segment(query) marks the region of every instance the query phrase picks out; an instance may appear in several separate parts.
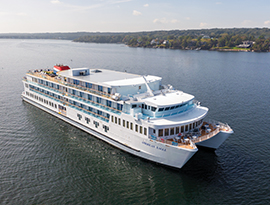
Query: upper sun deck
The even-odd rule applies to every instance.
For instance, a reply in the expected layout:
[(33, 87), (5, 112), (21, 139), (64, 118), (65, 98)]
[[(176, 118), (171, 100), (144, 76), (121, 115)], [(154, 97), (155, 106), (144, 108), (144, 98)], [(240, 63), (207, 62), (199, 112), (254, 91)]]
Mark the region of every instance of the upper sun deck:
[[(59, 75), (64, 76), (62, 77), (70, 78), (86, 82), (93, 83), (105, 86), (131, 86), (143, 84), (145, 83), (145, 81), (141, 75), (133, 74), (129, 73), (110, 70), (102, 69), (98, 69), (78, 68), (73, 68), (75, 69), (67, 70), (59, 72)], [(148, 82), (159, 81), (163, 78), (155, 76), (153, 76), (149, 75), (145, 77)], [(77, 70), (79, 71), (82, 70), (88, 70), (90, 71), (88, 75), (73, 75), (72, 73)]]

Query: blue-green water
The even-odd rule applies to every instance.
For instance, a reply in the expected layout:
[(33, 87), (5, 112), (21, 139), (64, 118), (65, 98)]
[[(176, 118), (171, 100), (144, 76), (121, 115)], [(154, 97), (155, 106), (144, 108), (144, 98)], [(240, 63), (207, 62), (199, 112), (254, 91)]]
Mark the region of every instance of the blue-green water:
[[(69, 41), (47, 40), (10, 40), (0, 39), (0, 46), (0, 160), (0, 204), (266, 204), (270, 202), (270, 161), (270, 125), (270, 53), (265, 53), (190, 51), (134, 48), (122, 45), (73, 43)], [(175, 170), (146, 161), (126, 153), (28, 104), (21, 101), (20, 95), (23, 89), (21, 79), (29, 69), (49, 68), (58, 63), (66, 64), (72, 67), (104, 68), (141, 74), (149, 74), (162, 76), (164, 84), (172, 84), (175, 88), (192, 94), (205, 106), (211, 108), (207, 117), (229, 123), (235, 132), (216, 152), (201, 150), (180, 170)]]

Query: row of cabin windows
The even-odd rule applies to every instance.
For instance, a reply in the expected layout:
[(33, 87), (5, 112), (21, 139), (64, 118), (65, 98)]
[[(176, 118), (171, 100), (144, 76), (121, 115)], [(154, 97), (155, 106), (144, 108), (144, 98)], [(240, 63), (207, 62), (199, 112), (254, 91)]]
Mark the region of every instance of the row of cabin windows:
[(158, 135), (159, 137), (166, 136), (175, 135), (181, 133), (187, 132), (195, 128), (201, 124), (202, 122), (202, 120), (195, 122), (190, 124), (179, 127), (180, 126), (176, 127), (161, 129), (158, 130)]
[[(104, 92), (105, 91), (104, 87), (100, 85), (96, 85), (91, 83), (81, 81), (73, 79), (66, 79), (65, 77), (65, 81), (69, 81), (68, 82), (76, 85), (80, 85), (80, 86), (92, 89), (97, 90), (101, 92)], [(107, 88), (107, 93), (110, 94), (111, 94), (111, 88)]]
[[(92, 83), (84, 82), (78, 80), (72, 79), (68, 79), (68, 82), (73, 84), (82, 86), (88, 88), (92, 89), (93, 88), (95, 87)], [(43, 84), (50, 87), (59, 89), (59, 85), (42, 79), (38, 79), (33, 77), (32, 80), (33, 82), (37, 82), (38, 83)], [(104, 89), (103, 86), (97, 85), (97, 90), (103, 92)], [(111, 94), (111, 88), (107, 88), (107, 93), (110, 94)], [(66, 82), (67, 80), (65, 77), (64, 81)]]
[(48, 91), (35, 86), (31, 85), (28, 86), (32, 89), (34, 89), (38, 91), (46, 94), (58, 99), (61, 99), (61, 96), (54, 93)]
[[(135, 131), (140, 133), (141, 134), (147, 135), (147, 128), (140, 126), (136, 124), (135, 125)], [(128, 128), (126, 129), (134, 130), (133, 127), (133, 123), (125, 120), (123, 118), (122, 122), (122, 126)], [(111, 120), (113, 124), (113, 122), (116, 124), (121, 125), (121, 119), (115, 116), (111, 116)]]
[(54, 103), (40, 97), (31, 93), (30, 94), (27, 90), (26, 94), (27, 96), (31, 96), (30, 97), (40, 101), (41, 102), (50, 106), (54, 108), (57, 108), (57, 104), (54, 104)]
[(90, 107), (76, 101), (70, 100), (69, 99), (69, 103), (76, 106), (84, 109), (93, 113), (95, 113), (101, 116), (103, 116), (107, 118), (109, 118), (110, 115), (107, 113), (97, 109)]
[[(101, 111), (97, 109), (95, 109), (91, 107), (89, 107), (83, 104), (69, 99), (68, 101), (66, 98), (64, 100), (69, 102), (69, 103), (74, 105), (85, 109), (104, 117), (109, 118), (109, 114), (105, 112)], [(29, 85), (30, 87), (31, 88), (43, 93), (44, 93), (58, 99), (61, 99), (61, 96), (48, 91), (32, 85)]]
[(112, 102), (114, 103), (111, 102), (113, 101), (102, 99), (101, 97), (97, 97), (90, 94), (89, 94), (79, 91), (73, 89), (69, 89), (68, 92), (73, 95), (77, 96), (81, 98), (86, 99), (93, 102), (104, 105), (108, 107), (115, 108), (120, 111), (122, 110), (123, 106), (124, 105), (117, 103)]
[[(82, 98), (88, 99), (88, 100), (96, 102), (100, 104), (103, 104), (109, 107), (112, 107), (112, 101), (106, 100), (106, 102), (102, 103), (102, 99), (100, 97), (96, 97), (92, 95), (84, 93), (85, 92), (78, 91), (74, 89), (69, 88), (68, 91), (70, 94), (75, 95)], [(41, 84), (45, 85), (49, 87), (54, 88), (59, 90), (60, 86), (57, 84), (47, 81), (41, 79), (33, 78), (32, 77), (32, 81), (37, 82)], [(117, 103), (115, 108), (120, 111), (122, 110), (123, 106), (124, 105), (120, 104)], [(85, 87), (90, 88), (92, 88), (92, 84), (90, 83), (86, 83), (85, 81)], [(98, 91), (102, 91), (103, 93), (103, 86), (98, 86)], [(74, 84), (80, 85), (78, 80), (74, 80)], [(111, 89), (110, 88), (107, 88), (109, 95), (111, 91)]]

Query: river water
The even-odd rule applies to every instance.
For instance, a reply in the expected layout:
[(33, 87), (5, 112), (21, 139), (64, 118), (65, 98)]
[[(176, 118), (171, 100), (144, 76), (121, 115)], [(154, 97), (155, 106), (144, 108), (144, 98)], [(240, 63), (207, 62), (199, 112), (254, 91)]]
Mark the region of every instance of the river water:
[[(132, 48), (119, 44), (89, 44), (55, 40), (26, 40), (0, 39), (0, 46), (0, 157), (0, 204), (7, 204), (265, 204), (270, 202), (270, 161), (270, 128), (269, 124), (270, 114), (270, 53), (196, 51)], [(58, 63), (76, 67), (103, 68), (134, 73), (144, 75), (149, 74), (161, 76), (164, 84), (172, 84), (175, 88), (194, 95), (201, 104), (209, 108), (209, 118), (228, 123), (234, 130), (234, 134), (230, 136), (220, 148), (214, 152), (200, 149), (180, 171), (155, 164), (128, 154), (50, 115), (27, 103), (21, 101), (20, 95), (23, 90), (21, 79), (29, 69), (49, 68)]]

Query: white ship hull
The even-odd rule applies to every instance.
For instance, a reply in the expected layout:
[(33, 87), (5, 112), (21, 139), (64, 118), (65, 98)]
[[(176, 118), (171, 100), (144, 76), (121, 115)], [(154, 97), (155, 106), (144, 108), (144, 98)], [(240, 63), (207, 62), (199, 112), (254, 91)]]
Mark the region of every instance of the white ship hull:
[(197, 148), (191, 149), (180, 148), (178, 147), (162, 143), (148, 139), (138, 138), (133, 138), (133, 141), (128, 143), (122, 142), (122, 143), (116, 140), (109, 136), (87, 127), (66, 116), (63, 115), (45, 106), (40, 104), (39, 101), (33, 99), (29, 99), (23, 92), (22, 97), (23, 100), (45, 111), (78, 128), (106, 142), (122, 150), (134, 155), (145, 159), (154, 162), (164, 165), (176, 168), (182, 168), (185, 164), (198, 150)]

